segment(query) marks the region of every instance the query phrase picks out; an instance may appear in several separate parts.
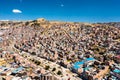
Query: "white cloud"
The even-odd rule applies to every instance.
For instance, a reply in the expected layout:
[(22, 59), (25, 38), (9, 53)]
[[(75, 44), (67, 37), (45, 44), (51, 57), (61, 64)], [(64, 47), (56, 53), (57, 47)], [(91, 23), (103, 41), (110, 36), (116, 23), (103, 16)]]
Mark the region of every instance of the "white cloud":
[(62, 7), (64, 7), (64, 4), (59, 5)]
[(18, 9), (13, 9), (12, 12), (15, 13), (22, 13), (22, 11)]

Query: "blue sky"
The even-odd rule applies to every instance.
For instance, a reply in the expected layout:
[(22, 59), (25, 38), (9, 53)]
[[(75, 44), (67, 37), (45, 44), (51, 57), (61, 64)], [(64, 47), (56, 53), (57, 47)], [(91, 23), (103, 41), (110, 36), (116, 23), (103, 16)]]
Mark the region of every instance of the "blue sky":
[(120, 0), (0, 0), (0, 20), (33, 20), (39, 18), (45, 18), (49, 20), (69, 21), (82, 22), (119, 22), (120, 20)]

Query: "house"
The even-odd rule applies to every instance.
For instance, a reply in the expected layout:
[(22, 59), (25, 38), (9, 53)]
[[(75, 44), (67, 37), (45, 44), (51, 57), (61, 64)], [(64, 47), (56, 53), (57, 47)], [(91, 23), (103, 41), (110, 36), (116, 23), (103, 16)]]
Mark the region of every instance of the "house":
[(117, 63), (120, 63), (120, 55), (118, 55), (114, 57), (114, 61)]

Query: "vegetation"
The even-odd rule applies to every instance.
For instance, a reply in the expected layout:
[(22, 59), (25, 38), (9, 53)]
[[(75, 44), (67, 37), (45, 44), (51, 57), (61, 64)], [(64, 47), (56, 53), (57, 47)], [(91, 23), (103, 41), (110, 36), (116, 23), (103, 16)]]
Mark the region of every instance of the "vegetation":
[(35, 60), (35, 64), (38, 65), (40, 65), (41, 62), (37, 60)]
[(53, 68), (52, 71), (55, 71), (56, 69), (57, 68)]
[(58, 75), (62, 75), (62, 72), (60, 71), (57, 72)]
[(36, 52), (32, 52), (31, 55), (36, 55)]
[(45, 66), (45, 70), (49, 70), (50, 66)]
[(38, 65), (40, 65), (42, 63), (38, 61), (37, 64)]

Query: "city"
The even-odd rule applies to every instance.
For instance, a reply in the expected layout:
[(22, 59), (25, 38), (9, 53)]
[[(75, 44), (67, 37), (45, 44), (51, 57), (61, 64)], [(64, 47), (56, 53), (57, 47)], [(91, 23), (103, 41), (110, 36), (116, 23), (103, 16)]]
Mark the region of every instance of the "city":
[(0, 24), (0, 47), (1, 45), (0, 52), (0, 78), (3, 80), (57, 80), (119, 80), (120, 78), (120, 32), (119, 27), (115, 27), (110, 24), (95, 23), (93, 24), (88, 23), (66, 22), (50, 21), (43, 19), (45, 18), (41, 18), (36, 20), (30, 21), (18, 22), (20, 21), (1, 21)]
[(120, 80), (120, 0), (1, 0), (0, 3), (0, 80)]

